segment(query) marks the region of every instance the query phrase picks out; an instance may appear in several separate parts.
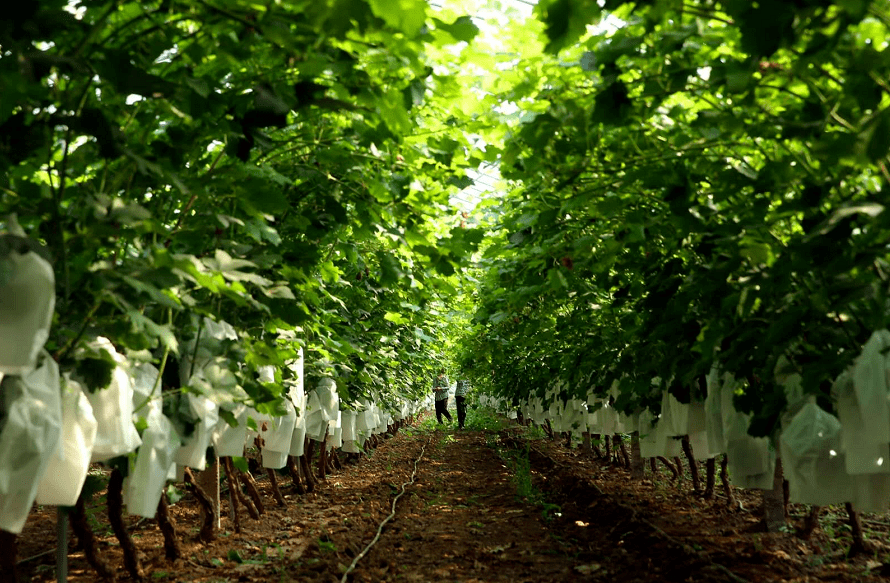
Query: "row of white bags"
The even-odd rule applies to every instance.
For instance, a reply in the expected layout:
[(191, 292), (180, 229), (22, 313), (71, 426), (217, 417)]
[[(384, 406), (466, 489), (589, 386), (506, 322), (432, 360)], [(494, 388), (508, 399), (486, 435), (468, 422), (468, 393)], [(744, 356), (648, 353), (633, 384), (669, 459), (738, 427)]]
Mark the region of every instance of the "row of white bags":
[[(328, 379), (306, 398), (301, 381), (289, 383), (289, 399), (285, 399), (286, 416), (270, 418), (233, 401), (218, 405), (207, 397), (189, 393), (181, 395), (182, 404), (197, 422), (188, 437), (182, 438), (173, 423), (162, 413), (160, 392), (153, 394), (159, 372), (150, 364), (129, 364), (105, 338), (97, 338), (93, 347), (106, 350), (117, 362), (110, 387), (90, 394), (71, 379), (60, 379), (57, 364), (46, 354), (37, 369), (21, 377), (8, 376), (3, 383), (3, 419), (0, 428), (0, 528), (16, 534), (21, 531), (33, 502), (50, 505), (74, 505), (91, 464), (136, 451), (123, 491), (129, 513), (153, 518), (166, 481), (180, 477), (182, 468), (205, 469), (207, 447), (213, 447), (217, 455), (241, 456), (248, 441), (259, 434), (263, 440), (262, 457), (264, 467), (283, 468), (289, 455), (301, 455), (305, 436), (321, 441), (327, 436), (327, 447), (343, 447), (345, 451), (357, 451), (369, 434), (383, 432), (393, 420), (411, 412), (411, 405), (406, 403), (394, 416), (365, 401), (362, 411), (340, 411), (335, 382)], [(233, 428), (219, 413), (220, 407), (227, 409), (238, 422)], [(143, 417), (147, 426), (141, 437), (136, 430), (133, 417)], [(247, 416), (254, 418), (259, 432), (248, 431)]]
[[(792, 501), (823, 505), (850, 501), (857, 510), (872, 512), (885, 512), (890, 504), (890, 393), (890, 332), (882, 330), (874, 332), (850, 368), (841, 374), (831, 388), (839, 415), (835, 416), (817, 406), (812, 398), (803, 397), (803, 390), (791, 381), (787, 394), (791, 412), (784, 420), (779, 445)], [(799, 380), (799, 375), (790, 375), (792, 381)]]
[[(369, 434), (384, 431), (394, 417), (381, 411), (376, 405), (364, 403), (361, 411), (340, 412), (335, 382), (327, 378), (307, 398), (303, 388), (302, 353), (292, 366), (296, 381), (289, 381), (285, 416), (271, 418), (234, 402), (240, 388), (224, 358), (226, 342), (238, 341), (237, 332), (227, 323), (203, 318), (197, 346), (184, 344), (181, 381), (203, 393), (228, 397), (224, 403), (191, 393), (183, 395), (181, 404), (196, 422), (186, 438), (162, 412), (157, 369), (147, 364), (133, 365), (115, 350), (110, 341), (101, 337), (91, 342), (93, 351), (106, 351), (116, 363), (109, 388), (89, 393), (69, 378), (60, 379), (57, 363), (42, 349), (49, 335), (55, 300), (54, 275), (51, 264), (35, 252), (13, 217), (9, 217), (8, 252), (0, 258), (0, 400), (0, 529), (19, 534), (34, 503), (69, 506), (75, 504), (91, 464), (137, 451), (125, 483), (124, 497), (129, 513), (153, 517), (166, 480), (176, 478), (184, 467), (205, 469), (207, 448), (212, 445), (218, 455), (241, 456), (248, 440), (247, 417), (254, 417), (262, 439), (262, 457), (265, 467), (283, 468), (288, 454), (302, 455), (305, 436), (321, 441), (327, 436), (327, 446), (357, 452)], [(260, 370), (261, 382), (275, 382), (272, 367)], [(218, 413), (221, 407), (237, 420), (234, 428)], [(141, 417), (147, 426), (140, 438), (133, 421)], [(405, 416), (412, 407), (405, 403), (394, 418)]]
[[(810, 398), (804, 398), (800, 374), (777, 374), (777, 381), (785, 387), (789, 404), (776, 445), (769, 438), (748, 436), (750, 416), (736, 411), (733, 405), (733, 395), (740, 385), (732, 376), (714, 369), (708, 377), (708, 395), (704, 403), (681, 404), (667, 392), (663, 393), (661, 413), (657, 418), (647, 410), (635, 416), (619, 415), (606, 401), (591, 395), (586, 403), (578, 399), (560, 400), (558, 385), (547, 390), (545, 398), (551, 403), (546, 408), (542, 399), (533, 396), (519, 408), (539, 425), (549, 420), (554, 431), (604, 433), (640, 431), (641, 457), (680, 455), (680, 436), (688, 435), (697, 459), (706, 459), (725, 453), (733, 481), (738, 487), (768, 489), (772, 487), (778, 448), (781, 455), (792, 501), (822, 505), (850, 502), (860, 511), (883, 512), (890, 506), (890, 338), (890, 332), (883, 330), (874, 333), (849, 371), (839, 377), (832, 390), (837, 403), (838, 417), (823, 410)], [(485, 397), (484, 402), (502, 411), (511, 410), (506, 400)], [(617, 397), (617, 386), (612, 386), (612, 396)]]
[[(76, 417), (80, 406), (87, 406), (78, 390), (61, 394), (58, 365), (43, 348), (48, 337), (55, 303), (55, 287), (54, 274), (50, 263), (31, 249), (31, 244), (13, 215), (6, 220), (9, 232), (1, 235), (6, 240), (8, 252), (0, 258), (0, 506), (0, 529), (19, 534), (37, 494), (52, 497), (53, 491), (38, 481), (46, 471), (58, 471), (66, 462), (75, 463), (79, 448), (85, 442), (91, 442), (96, 430), (69, 435), (67, 422)], [(53, 455), (63, 438), (72, 440), (57, 455)]]

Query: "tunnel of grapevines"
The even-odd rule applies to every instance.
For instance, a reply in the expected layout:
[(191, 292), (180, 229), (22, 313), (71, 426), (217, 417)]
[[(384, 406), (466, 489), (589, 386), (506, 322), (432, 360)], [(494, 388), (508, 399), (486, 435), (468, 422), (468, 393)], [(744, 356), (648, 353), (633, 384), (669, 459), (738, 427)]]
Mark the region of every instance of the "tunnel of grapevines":
[(0, 581), (529, 581), (878, 581), (890, 577), (890, 200), (890, 0), (30, 0), (5, 6), (0, 23)]

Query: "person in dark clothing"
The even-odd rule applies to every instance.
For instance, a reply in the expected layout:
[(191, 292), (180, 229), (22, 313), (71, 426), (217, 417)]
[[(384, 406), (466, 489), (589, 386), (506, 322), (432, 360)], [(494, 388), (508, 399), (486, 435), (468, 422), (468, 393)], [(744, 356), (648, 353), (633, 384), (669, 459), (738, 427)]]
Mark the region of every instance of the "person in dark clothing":
[(463, 429), (465, 424), (467, 410), (466, 401), (466, 396), (469, 391), (469, 383), (465, 378), (461, 377), (456, 384), (455, 396), (459, 429)]
[(447, 409), (448, 401), (448, 381), (444, 370), (440, 370), (436, 378), (433, 383), (434, 396), (435, 400), (435, 408), (438, 424), (442, 424), (442, 416), (444, 415), (450, 423), (453, 419)]

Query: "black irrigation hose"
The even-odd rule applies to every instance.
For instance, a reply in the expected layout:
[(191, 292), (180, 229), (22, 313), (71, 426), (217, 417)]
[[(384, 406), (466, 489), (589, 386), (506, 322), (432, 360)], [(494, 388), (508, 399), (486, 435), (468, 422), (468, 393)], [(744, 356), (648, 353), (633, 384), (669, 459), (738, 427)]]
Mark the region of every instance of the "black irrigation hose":
[(376, 535), (372, 540), (355, 558), (351, 564), (346, 570), (341, 579), (341, 583), (346, 583), (348, 575), (353, 571), (359, 561), (365, 556), (372, 546), (378, 542), (381, 536), (385, 524), (395, 517), (396, 509), (397, 500), (405, 493), (406, 486), (414, 483), (416, 477), (417, 467), (425, 452), (425, 447), (431, 442), (432, 437), (427, 443), (423, 445), (419, 456), (414, 462), (414, 467), (409, 482), (402, 483), (401, 490), (393, 500), (391, 513), (380, 523)]

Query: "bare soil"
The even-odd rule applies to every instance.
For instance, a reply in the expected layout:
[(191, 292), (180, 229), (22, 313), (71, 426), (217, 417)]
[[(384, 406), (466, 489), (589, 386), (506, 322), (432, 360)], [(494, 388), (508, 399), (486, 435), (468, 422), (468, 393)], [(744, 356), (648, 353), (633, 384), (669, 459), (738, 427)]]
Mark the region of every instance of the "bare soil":
[[(242, 533), (234, 534), (224, 495), (222, 527), (213, 543), (199, 542), (198, 504), (189, 494), (169, 509), (179, 528), (184, 558), (171, 563), (164, 558), (163, 539), (154, 520), (127, 519), (149, 580), (162, 582), (261, 581), (338, 582), (345, 575), (352, 582), (522, 582), (597, 581), (624, 582), (662, 581), (751, 582), (782, 581), (886, 581), (885, 517), (869, 517), (875, 553), (847, 560), (844, 554), (843, 526), (830, 511), (822, 521), (833, 536), (820, 529), (806, 542), (791, 533), (759, 533), (759, 493), (738, 491), (743, 508), (729, 508), (720, 495), (707, 502), (692, 492), (688, 481), (678, 484), (648, 471), (645, 480), (634, 482), (624, 469), (556, 441), (527, 438), (525, 429), (515, 426), (499, 432), (403, 429), (355, 464), (327, 476), (314, 493), (296, 495), (285, 476), (280, 481), (288, 508), (276, 506), (268, 479), (258, 479), (267, 511), (257, 521), (241, 514)], [(19, 541), (19, 580), (54, 581), (55, 509), (36, 507)], [(129, 580), (117, 541), (108, 528), (103, 508), (96, 508), (94, 517), (103, 555), (116, 567), (119, 580)], [(97, 581), (72, 535), (68, 551), (69, 582)], [(529, 460), (530, 472), (511, 461)], [(791, 508), (802, 516), (806, 510)]]

